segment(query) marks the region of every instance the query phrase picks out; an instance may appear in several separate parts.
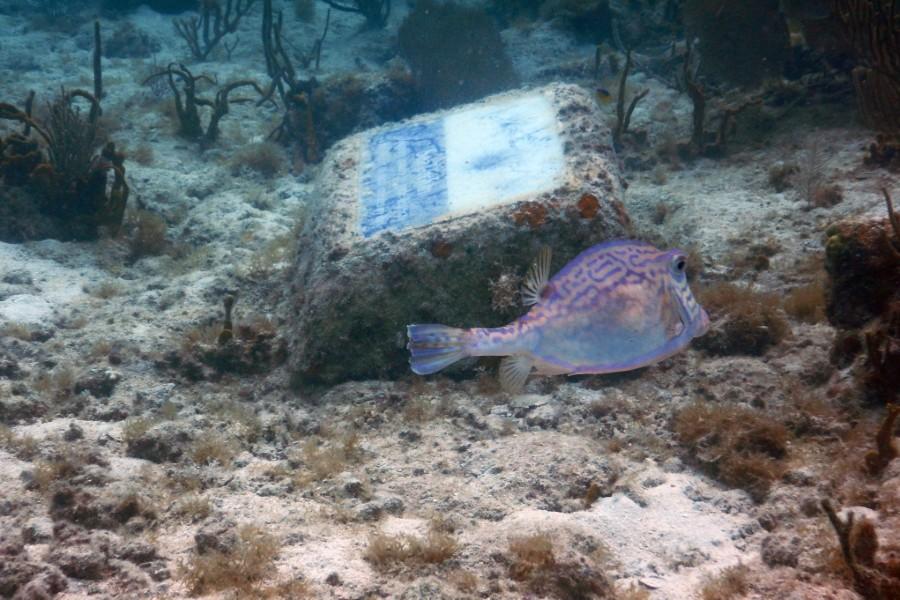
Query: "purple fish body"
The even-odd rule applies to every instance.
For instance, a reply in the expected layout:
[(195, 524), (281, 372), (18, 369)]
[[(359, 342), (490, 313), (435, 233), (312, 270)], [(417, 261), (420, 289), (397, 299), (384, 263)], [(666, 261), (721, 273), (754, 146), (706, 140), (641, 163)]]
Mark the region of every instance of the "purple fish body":
[[(466, 356), (507, 356), (501, 367), (501, 380), (507, 388), (521, 387), (533, 366), (540, 374), (564, 374), (610, 373), (636, 369), (662, 360), (686, 347), (692, 339), (705, 333), (709, 325), (708, 316), (693, 297), (685, 276), (686, 258), (680, 250), (661, 251), (646, 243), (624, 240), (596, 245), (581, 253), (552, 278), (537, 283), (531, 300), (534, 304), (526, 314), (505, 327), (456, 329), (438, 325), (409, 325), (408, 330), (412, 369), (418, 373), (431, 373)], [(549, 269), (549, 254), (545, 266)]]

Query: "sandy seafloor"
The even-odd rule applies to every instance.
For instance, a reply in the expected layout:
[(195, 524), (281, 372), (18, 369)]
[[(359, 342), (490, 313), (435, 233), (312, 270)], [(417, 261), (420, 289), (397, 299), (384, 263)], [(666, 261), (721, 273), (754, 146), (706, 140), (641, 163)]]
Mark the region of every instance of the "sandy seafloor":
[[(160, 355), (180, 347), (187, 331), (220, 316), (223, 290), (238, 290), (240, 318), (265, 317), (284, 323), (268, 300), (287, 264), (261, 258), (271, 243), (291, 234), (295, 217), (316, 192), (314, 170), (268, 178), (232, 169), (228, 159), (244, 145), (263, 139), (279, 116), (275, 110), (239, 104), (224, 118), (221, 142), (205, 152), (174, 136), (172, 120), (160, 112), (140, 80), (150, 64), (186, 60), (186, 50), (172, 33), (171, 18), (143, 9), (127, 17), (164, 44), (152, 59), (104, 59), (105, 109), (120, 125), (111, 137), (127, 148), (152, 147), (152, 163), (127, 162), (133, 203), (164, 216), (171, 244), (191, 246), (188, 256), (158, 256), (127, 262), (126, 242), (66, 243), (50, 240), (0, 245), (0, 349), (29, 374), (18, 380), (0, 378), (0, 401), (16, 407), (12, 433), (37, 440), (37, 453), (24, 461), (10, 449), (0, 450), (0, 529), (7, 538), (28, 529), (27, 560), (96, 560), (104, 565), (98, 578), (71, 578), (56, 598), (179, 598), (189, 595), (178, 566), (189, 561), (198, 529), (226, 521), (258, 525), (278, 538), (281, 549), (264, 583), (304, 579), (312, 598), (523, 598), (531, 593), (510, 578), (505, 561), (510, 539), (543, 531), (553, 540), (558, 560), (605, 572), (619, 590), (645, 590), (652, 599), (696, 598), (708, 577), (739, 563), (749, 568), (747, 598), (855, 598), (851, 584), (833, 565), (837, 543), (815, 502), (835, 489), (828, 476), (842, 443), (839, 436), (790, 440), (785, 474), (762, 503), (699, 472), (670, 430), (674, 413), (697, 397), (761, 408), (781, 419), (798, 395), (830, 402), (827, 391), (848, 377), (829, 363), (832, 327), (791, 320), (792, 335), (762, 356), (712, 356), (694, 349), (631, 376), (577, 380), (533, 378), (522, 397), (503, 396), (482, 383), (441, 378), (346, 383), (313, 398), (289, 391), (283, 367), (269, 374), (191, 383), (155, 366)], [(877, 184), (896, 180), (861, 165), (862, 148), (871, 137), (848, 107), (800, 107), (776, 124), (765, 141), (736, 142), (727, 157), (628, 173), (624, 204), (639, 230), (699, 252), (705, 265), (701, 283), (733, 278), (738, 256), (751, 244), (767, 240), (777, 248), (766, 271), (746, 271), (735, 280), (781, 294), (818, 276), (802, 266), (822, 255), (824, 227), (845, 217), (884, 214)], [(77, 448), (97, 454), (104, 486), (88, 488), (98, 498), (137, 494), (154, 517), (110, 530), (95, 530), (77, 550), (83, 558), (58, 558), (47, 494), (26, 484), (35, 468), (55, 452)], [(61, 86), (89, 88), (91, 78), (88, 22), (74, 35), (32, 30), (19, 18), (0, 16), (0, 99), (19, 103), (32, 88), (45, 100)], [(187, 451), (181, 461), (156, 463), (126, 456), (125, 427), (144, 418), (156, 420), (164, 403), (168, 427), (197, 436), (206, 431), (231, 442), (231, 464), (194, 465)], [(563, 30), (544, 24), (503, 34), (524, 86), (546, 83), (554, 65), (591, 64), (594, 47), (576, 44)], [(364, 68), (380, 70), (405, 7), (399, 6), (386, 31), (358, 32), (359, 18), (335, 12), (318, 77)], [(364, 557), (372, 533), (425, 535), (431, 526), (451, 530), (459, 549), (445, 564), (378, 568)], [(842, 186), (844, 200), (832, 208), (808, 208), (796, 189), (773, 191), (768, 169), (778, 161), (796, 159), (808, 144), (820, 145), (830, 158), (825, 178)], [(652, 90), (636, 111), (631, 128), (686, 139), (691, 115), (688, 98), (637, 72), (631, 85)], [(311, 437), (336, 445), (353, 432), (359, 451), (320, 481), (297, 480), (297, 463), (286, 460)], [(232, 60), (219, 56), (195, 69), (267, 81), (258, 49), (259, 11), (243, 22)], [(35, 383), (43, 376), (81, 380), (94, 369), (109, 370), (121, 377), (110, 396), (55, 399), (53, 387)], [(186, 494), (206, 499), (211, 516), (195, 521), (177, 509)], [(313, 26), (288, 18), (286, 26), (296, 39), (313, 39), (325, 18), (321, 6)], [(155, 548), (148, 559), (130, 561), (115, 549), (141, 541)], [(653, 107), (671, 101), (669, 120), (652, 122)], [(192, 478), (198, 489), (190, 494), (169, 483), (178, 477)], [(604, 489), (588, 508), (582, 497), (592, 482)], [(881, 533), (896, 532), (896, 515), (882, 515)], [(38, 333), (29, 341), (16, 336), (15, 321)], [(29, 418), (30, 405), (46, 407), (46, 417)], [(763, 561), (760, 549), (774, 546), (782, 552)], [(856, 417), (867, 424), (878, 421), (874, 409)], [(73, 442), (62, 437), (73, 427), (83, 434)], [(897, 464), (882, 480), (897, 482)]]

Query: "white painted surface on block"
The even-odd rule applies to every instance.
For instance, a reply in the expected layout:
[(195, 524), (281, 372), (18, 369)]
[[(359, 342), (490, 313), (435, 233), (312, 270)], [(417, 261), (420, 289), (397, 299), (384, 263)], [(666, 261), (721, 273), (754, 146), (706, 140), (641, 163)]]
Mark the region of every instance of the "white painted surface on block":
[(445, 119), (447, 170), (448, 212), (465, 214), (549, 190), (558, 185), (564, 165), (562, 144), (558, 135), (554, 108), (544, 96), (535, 94), (507, 101), (476, 106), (471, 109), (448, 115)]

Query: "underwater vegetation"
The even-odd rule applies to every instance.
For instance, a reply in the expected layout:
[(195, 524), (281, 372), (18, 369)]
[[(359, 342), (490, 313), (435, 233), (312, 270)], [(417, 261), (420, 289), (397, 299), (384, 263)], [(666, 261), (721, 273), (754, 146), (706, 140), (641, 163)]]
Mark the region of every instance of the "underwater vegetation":
[(220, 327), (215, 325), (190, 332), (185, 338), (180, 349), (168, 351), (158, 365), (175, 371), (192, 381), (220, 378), (223, 374), (249, 375), (265, 373), (286, 360), (287, 353), (286, 342), (278, 333), (274, 325), (265, 319), (256, 319), (245, 322), (235, 322), (232, 312), (237, 298), (234, 294), (226, 294), (223, 298), (224, 318)]
[[(99, 101), (92, 93), (82, 90), (64, 91), (47, 107), (44, 120), (31, 115), (34, 96), (30, 96), (24, 111), (8, 104), (0, 104), (0, 119), (22, 123), (22, 130), (0, 139), (0, 168), (6, 185), (27, 185), (32, 190), (36, 212), (50, 219), (50, 235), (64, 239), (96, 239), (103, 229), (114, 236), (121, 224), (130, 189), (125, 179), (124, 154), (117, 152), (114, 142), (103, 143), (99, 122)], [(36, 230), (39, 225), (35, 224), (19, 231), (25, 238), (46, 236), (49, 232)], [(76, 103), (77, 98), (85, 100), (91, 105), (86, 117)], [(15, 236), (13, 227), (3, 232), (4, 240)], [(111, 186), (106, 185), (112, 175)]]
[(900, 22), (896, 15), (896, 3), (891, 0), (832, 0), (834, 11), (842, 26), (842, 32), (857, 62), (852, 72), (860, 112), (866, 124), (880, 133), (870, 146), (867, 162), (896, 170), (900, 169)]
[(144, 210), (135, 210), (126, 223), (131, 229), (131, 233), (128, 239), (128, 260), (133, 262), (147, 256), (159, 256), (166, 252), (171, 245), (166, 238), (167, 223), (160, 215)]
[(489, 0), (488, 11), (507, 25), (520, 26), (532, 21), (539, 20), (551, 22), (560, 27), (571, 31), (580, 40), (590, 42), (610, 37), (613, 24), (610, 3), (606, 0)]
[(308, 586), (301, 578), (274, 584), (264, 584), (263, 581), (270, 578), (280, 550), (280, 543), (274, 535), (255, 525), (245, 524), (206, 535), (196, 534), (195, 539), (195, 549), (189, 559), (180, 565), (180, 576), (192, 595), (198, 596), (224, 590), (238, 594), (243, 598), (308, 598)]
[(398, 43), (401, 54), (408, 62), (424, 108), (428, 110), (443, 108), (474, 100), (516, 86), (517, 78), (500, 36), (499, 30), (494, 20), (481, 9), (450, 3), (442, 3), (431, 0), (420, 0), (401, 25), (398, 34)]
[(632, 65), (632, 55), (631, 51), (627, 51), (625, 64), (620, 75), (617, 98), (616, 109), (616, 123), (613, 129), (612, 138), (614, 146), (618, 148), (621, 147), (622, 137), (628, 130), (631, 118), (638, 103), (649, 93), (648, 89), (643, 90), (633, 95), (626, 111), (625, 104), (627, 78)]
[(685, 0), (682, 11), (687, 35), (699, 37), (698, 49), (702, 57), (701, 69), (703, 73), (736, 85), (751, 86), (758, 84), (767, 76), (780, 74), (787, 58), (788, 45), (788, 30), (782, 14), (781, 3), (777, 0), (758, 0), (751, 2), (739, 0)]
[(314, 40), (308, 51), (300, 53), (289, 51), (282, 37), (283, 13), (274, 9), (271, 0), (263, 0), (262, 43), (266, 69), (272, 83), (264, 98), (270, 99), (276, 91), (283, 108), (283, 117), (268, 137), (289, 149), (294, 168), (299, 171), (306, 165), (319, 163), (324, 157), (326, 150), (336, 142), (354, 131), (407, 117), (420, 110), (421, 103), (408, 74), (403, 69), (393, 69), (383, 76), (371, 78), (355, 73), (334, 75), (321, 82), (314, 77), (300, 78), (298, 66), (305, 69), (314, 65), (317, 70), (330, 23), (330, 14), (326, 16), (325, 25), (321, 36)]
[[(205, 0), (199, 3), (200, 15), (181, 19), (175, 19), (174, 26), (177, 33), (186, 43), (189, 48), (194, 59), (200, 61), (206, 60), (226, 35), (234, 33), (237, 29), (241, 19), (246, 15), (255, 4), (257, 0)], [(230, 46), (223, 42), (226, 53), (230, 55), (237, 43), (236, 41)]]
[(900, 393), (900, 215), (894, 209), (891, 196), (887, 189), (881, 189), (888, 215), (884, 220), (839, 222), (827, 230), (825, 267), (828, 274), (826, 311), (829, 321), (839, 329), (833, 352), (834, 359), (845, 364), (862, 354), (861, 362), (855, 372), (863, 388), (872, 399), (884, 403), (895, 401)]
[(711, 474), (727, 485), (744, 489), (759, 503), (765, 499), (773, 483), (780, 479), (786, 468), (782, 462), (787, 456), (790, 433), (784, 425), (762, 411), (741, 406), (727, 406), (706, 402), (696, 402), (680, 410), (674, 417), (673, 429), (681, 443), (687, 446), (693, 459)]
[[(101, 63), (102, 48), (99, 22), (94, 22), (93, 93), (82, 89), (62, 90), (56, 98), (47, 104), (41, 116), (35, 114), (35, 92), (30, 93), (22, 110), (9, 103), (0, 103), (0, 120), (20, 124), (22, 129), (0, 137), (0, 174), (6, 187), (27, 186), (26, 194), (17, 201), (7, 198), (8, 206), (0, 206), (4, 218), (0, 227), (0, 239), (10, 241), (47, 237), (72, 240), (93, 240), (102, 234), (115, 235), (121, 225), (130, 190), (125, 177), (124, 156), (107, 137), (102, 118), (101, 100), (103, 93)], [(77, 102), (86, 102), (88, 106), (86, 115)]]
[(756, 291), (751, 287), (722, 282), (714, 284), (700, 290), (698, 294), (700, 303), (709, 311), (712, 324), (709, 332), (695, 342), (697, 346), (715, 355), (731, 355), (738, 354), (761, 355), (769, 348), (779, 343), (790, 334), (790, 325), (781, 313), (781, 298), (776, 294)]
[(361, 14), (365, 19), (366, 25), (371, 28), (384, 28), (390, 15), (392, 0), (322, 0), (330, 7), (340, 11)]
[(251, 144), (239, 149), (231, 156), (230, 163), (232, 171), (236, 175), (247, 171), (258, 174), (267, 180), (282, 174), (285, 170), (286, 162), (283, 149), (273, 142), (261, 142), (255, 144)]
[(546, 533), (534, 533), (536, 534), (513, 537), (509, 540), (507, 562), (507, 567), (510, 577), (521, 585), (523, 592), (557, 598), (615, 598), (617, 595), (608, 577), (602, 569), (589, 564), (587, 560), (562, 559), (557, 556), (552, 537)]
[(431, 526), (427, 534), (421, 537), (408, 535), (396, 536), (391, 536), (380, 533), (373, 534), (369, 539), (364, 555), (365, 559), (378, 569), (383, 570), (397, 569), (402, 567), (411, 568), (419, 565), (440, 564), (449, 560), (458, 551), (458, 545), (454, 537), (448, 533)]

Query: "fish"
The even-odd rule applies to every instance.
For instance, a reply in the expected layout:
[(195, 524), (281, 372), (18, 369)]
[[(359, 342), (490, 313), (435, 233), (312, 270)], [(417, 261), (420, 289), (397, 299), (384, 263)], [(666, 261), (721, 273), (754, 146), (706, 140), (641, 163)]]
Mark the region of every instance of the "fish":
[(613, 99), (612, 95), (606, 88), (602, 87), (597, 87), (595, 90), (595, 97), (600, 104), (606, 104), (610, 103)]
[(515, 393), (521, 390), (532, 370), (541, 375), (606, 374), (633, 370), (659, 362), (686, 348), (693, 338), (706, 334), (710, 324), (708, 315), (695, 298), (686, 279), (687, 255), (677, 248), (663, 251), (645, 242), (630, 240), (616, 240), (596, 245), (582, 252), (550, 279), (551, 250), (543, 247), (529, 270), (520, 293), (523, 305), (531, 307), (527, 313), (505, 326), (494, 328), (460, 328), (437, 324), (412, 324), (407, 326), (409, 361), (413, 372), (420, 375), (432, 374), (466, 357), (503, 356), (499, 370), (500, 383), (507, 392)]

